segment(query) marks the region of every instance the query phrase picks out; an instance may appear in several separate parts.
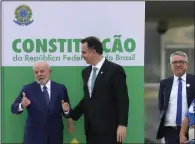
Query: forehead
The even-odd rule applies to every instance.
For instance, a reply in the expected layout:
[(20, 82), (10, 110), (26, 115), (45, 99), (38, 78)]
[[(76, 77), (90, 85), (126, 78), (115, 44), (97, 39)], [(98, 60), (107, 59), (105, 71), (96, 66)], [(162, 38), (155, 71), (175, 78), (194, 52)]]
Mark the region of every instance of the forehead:
[(183, 56), (175, 55), (172, 57), (172, 61), (181, 60), (185, 60), (185, 57)]
[(88, 44), (86, 42), (82, 44), (82, 50), (84, 51), (88, 50)]
[(35, 71), (41, 70), (45, 70), (49, 69), (49, 67), (45, 65), (35, 65), (34, 68)]

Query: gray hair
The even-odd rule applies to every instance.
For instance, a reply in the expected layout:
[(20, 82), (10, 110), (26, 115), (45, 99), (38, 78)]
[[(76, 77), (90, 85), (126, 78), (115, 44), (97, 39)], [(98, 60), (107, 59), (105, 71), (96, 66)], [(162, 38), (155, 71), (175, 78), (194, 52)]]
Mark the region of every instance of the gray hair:
[(185, 59), (187, 63), (188, 61), (188, 57), (186, 53), (181, 51), (176, 51), (175, 53), (171, 54), (170, 59), (170, 63), (171, 63), (173, 58), (175, 55), (179, 56), (183, 56)]
[(41, 64), (47, 66), (50, 70), (50, 66), (48, 62), (46, 61), (36, 61), (33, 66), (32, 69), (33, 67), (33, 71), (35, 66)]

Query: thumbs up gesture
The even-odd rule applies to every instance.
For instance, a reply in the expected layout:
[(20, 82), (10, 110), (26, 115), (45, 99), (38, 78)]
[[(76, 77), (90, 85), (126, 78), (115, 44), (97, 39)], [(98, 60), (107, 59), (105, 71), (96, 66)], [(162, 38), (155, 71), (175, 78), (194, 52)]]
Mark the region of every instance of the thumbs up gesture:
[(65, 103), (63, 99), (61, 102), (63, 110), (63, 111), (68, 112), (70, 109), (69, 105), (66, 101)]
[(27, 98), (25, 93), (23, 91), (23, 96), (22, 100), (21, 105), (23, 109), (30, 105), (31, 101)]

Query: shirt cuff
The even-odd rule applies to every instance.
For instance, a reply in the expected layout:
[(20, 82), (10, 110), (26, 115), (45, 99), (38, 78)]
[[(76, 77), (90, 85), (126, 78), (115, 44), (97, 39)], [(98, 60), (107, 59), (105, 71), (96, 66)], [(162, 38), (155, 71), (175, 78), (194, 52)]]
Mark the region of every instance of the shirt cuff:
[(67, 112), (64, 111), (64, 114), (67, 115), (69, 114), (69, 111)]
[(20, 102), (18, 111), (23, 111), (24, 110), (21, 105), (21, 104)]

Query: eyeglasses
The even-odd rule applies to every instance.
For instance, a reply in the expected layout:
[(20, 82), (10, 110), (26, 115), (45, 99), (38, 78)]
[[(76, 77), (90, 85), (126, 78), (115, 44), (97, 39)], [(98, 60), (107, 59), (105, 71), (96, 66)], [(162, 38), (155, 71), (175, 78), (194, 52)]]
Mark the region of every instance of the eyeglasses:
[(187, 61), (181, 60), (179, 61), (173, 61), (172, 64), (175, 65), (179, 65), (177, 64), (182, 65), (183, 65), (188, 62), (185, 62)]

